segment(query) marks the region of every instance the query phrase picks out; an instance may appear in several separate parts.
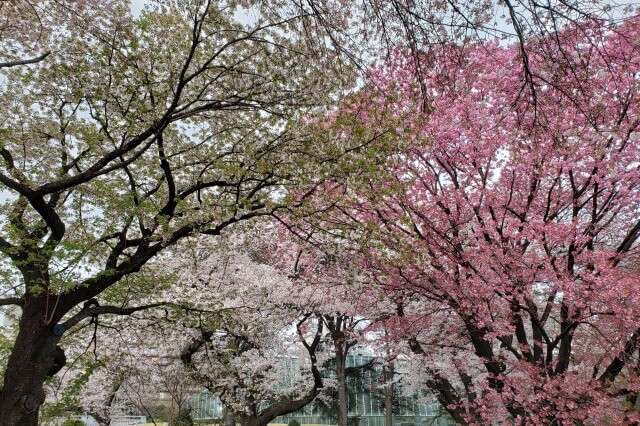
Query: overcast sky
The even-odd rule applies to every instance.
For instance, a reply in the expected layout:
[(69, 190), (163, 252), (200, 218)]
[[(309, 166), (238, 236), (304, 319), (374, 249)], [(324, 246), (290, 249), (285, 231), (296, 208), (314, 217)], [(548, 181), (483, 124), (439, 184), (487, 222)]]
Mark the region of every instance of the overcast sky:
[(140, 12), (143, 6), (147, 1), (148, 0), (131, 0), (131, 9), (134, 14), (134, 15), (138, 15)]

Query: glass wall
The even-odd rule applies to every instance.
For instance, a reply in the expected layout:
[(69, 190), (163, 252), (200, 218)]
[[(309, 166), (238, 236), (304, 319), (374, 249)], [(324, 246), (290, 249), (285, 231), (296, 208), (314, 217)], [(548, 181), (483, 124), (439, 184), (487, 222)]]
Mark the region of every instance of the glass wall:
[[(373, 356), (365, 354), (353, 354), (347, 358), (347, 367), (353, 367), (347, 379), (349, 415), (349, 424), (355, 426), (385, 426), (385, 402), (384, 391), (379, 387), (383, 383), (382, 366), (376, 364)], [(455, 423), (434, 397), (425, 394), (408, 396), (402, 395), (401, 389), (395, 386), (393, 403), (393, 426), (408, 426), (412, 425), (429, 426), (437, 426), (454, 425)], [(330, 391), (327, 398), (323, 398), (324, 402), (317, 400), (298, 412), (277, 418), (273, 423), (287, 424), (294, 419), (301, 424), (337, 424), (337, 401), (334, 402)], [(224, 408), (219, 400), (206, 392), (193, 398), (192, 403), (192, 419), (197, 420), (221, 420), (224, 416)], [(298, 376), (298, 359), (292, 358), (284, 360), (288, 377), (283, 377), (280, 383), (274, 383), (274, 388), (289, 387)], [(327, 377), (335, 376), (331, 369), (327, 369)]]

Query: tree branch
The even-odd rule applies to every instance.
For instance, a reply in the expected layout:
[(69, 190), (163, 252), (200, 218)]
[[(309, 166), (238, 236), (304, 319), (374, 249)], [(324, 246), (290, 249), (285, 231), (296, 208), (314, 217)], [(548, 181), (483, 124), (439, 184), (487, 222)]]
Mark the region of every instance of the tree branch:
[(4, 62), (0, 62), (0, 68), (7, 68), (24, 65), (32, 64), (40, 62), (50, 55), (52, 52), (46, 52), (36, 57), (20, 60), (8, 61)]
[(96, 306), (86, 305), (75, 315), (60, 325), (66, 330), (77, 324), (82, 320), (88, 317), (96, 316), (105, 314), (124, 315), (130, 315), (136, 312), (162, 306), (170, 305), (170, 303), (160, 302), (161, 303), (156, 303), (127, 308), (115, 306)]
[(24, 299), (19, 297), (8, 297), (10, 298), (6, 298), (0, 299), (0, 306), (16, 305), (21, 307), (24, 306)]

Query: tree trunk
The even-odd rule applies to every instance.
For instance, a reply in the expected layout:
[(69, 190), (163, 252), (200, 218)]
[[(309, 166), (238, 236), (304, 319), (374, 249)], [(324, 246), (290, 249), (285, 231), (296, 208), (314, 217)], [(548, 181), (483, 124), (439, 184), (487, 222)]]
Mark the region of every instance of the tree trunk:
[(385, 399), (385, 426), (393, 426), (393, 413), (392, 409), (393, 397), (393, 385), (388, 385), (384, 387)]
[(384, 372), (385, 374), (385, 380), (390, 382), (384, 387), (385, 403), (385, 426), (393, 426), (393, 384), (392, 382), (394, 374), (394, 367), (392, 363), (389, 363), (386, 367)]
[(223, 422), (224, 426), (235, 426), (236, 422), (233, 410), (227, 407), (225, 407), (224, 417)]
[(320, 391), (315, 387), (300, 399), (277, 403), (262, 411), (252, 422), (250, 426), (266, 426), (279, 416), (290, 414), (295, 412), (301, 409), (313, 401)]
[(3, 387), (0, 393), (0, 426), (37, 426), (39, 409), (45, 399), (43, 386), (48, 372), (53, 364), (56, 353), (56, 345), (59, 339), (52, 331), (52, 325), (46, 325), (42, 316), (45, 311), (43, 298), (26, 298), (25, 304), (20, 321), (18, 333), (13, 349), (8, 360), (7, 367), (4, 377)]
[(338, 385), (338, 426), (347, 426), (348, 418), (348, 405), (346, 383), (346, 354), (338, 346), (335, 357)]

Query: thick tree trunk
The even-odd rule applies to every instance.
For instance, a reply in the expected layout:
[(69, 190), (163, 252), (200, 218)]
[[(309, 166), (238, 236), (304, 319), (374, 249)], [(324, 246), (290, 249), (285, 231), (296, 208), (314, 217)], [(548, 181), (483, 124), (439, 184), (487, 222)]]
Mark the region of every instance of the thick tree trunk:
[(45, 311), (42, 298), (34, 299), (27, 298), (19, 325), (19, 331), (9, 358), (4, 378), (3, 387), (0, 393), (0, 426), (37, 426), (39, 409), (45, 399), (43, 384), (52, 365), (56, 354), (56, 345), (59, 339), (53, 333), (51, 325), (46, 325), (42, 316)]
[(348, 405), (346, 383), (346, 354), (339, 348), (337, 349), (335, 358), (338, 386), (338, 426), (347, 426), (348, 420)]

